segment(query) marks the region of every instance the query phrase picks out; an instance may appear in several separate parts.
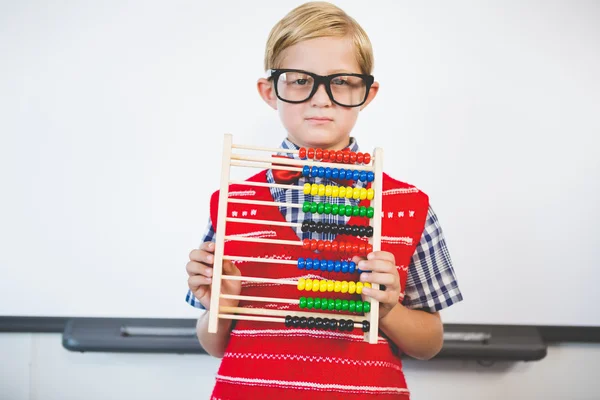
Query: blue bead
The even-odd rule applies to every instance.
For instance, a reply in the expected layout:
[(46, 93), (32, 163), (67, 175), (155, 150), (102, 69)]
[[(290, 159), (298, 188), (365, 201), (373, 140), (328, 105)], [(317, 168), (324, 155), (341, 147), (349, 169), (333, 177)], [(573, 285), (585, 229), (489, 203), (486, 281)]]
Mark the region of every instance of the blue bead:
[(339, 261), (335, 261), (334, 271), (336, 272), (340, 272), (341, 270), (341, 262)]
[(360, 177), (360, 171), (356, 170), (354, 170), (352, 175), (352, 179), (355, 181), (358, 181)]
[(310, 167), (305, 165), (302, 170), (302, 174), (304, 177), (308, 177), (310, 174)]
[(325, 176), (325, 168), (323, 167), (319, 167), (318, 171), (318, 175), (321, 179), (322, 178)]
[(354, 273), (356, 268), (356, 263), (355, 263), (351, 261), (349, 264), (349, 268), (348, 272), (350, 273)]
[(328, 260), (330, 261), (327, 261), (327, 271), (329, 272), (333, 272), (334, 270), (334, 265), (335, 265), (333, 261), (332, 260)]
[(343, 180), (346, 179), (346, 170), (342, 168), (340, 168), (339, 173), (339, 179)]
[(312, 270), (313, 268), (313, 260), (311, 258), (307, 258), (306, 261), (306, 270)]
[(311, 177), (317, 177), (318, 175), (318, 167), (314, 166), (311, 169)]
[(363, 171), (361, 172), (359, 177), (360, 181), (364, 182), (367, 181), (367, 172), (365, 171)]
[(365, 271), (363, 271), (358, 268), (357, 267), (356, 271), (359, 275), (363, 273)]
[(332, 174), (331, 168), (327, 167), (326, 169), (325, 167), (325, 178), (329, 179), (331, 178), (331, 174)]
[(368, 172), (367, 175), (367, 181), (370, 182), (374, 181), (374, 173), (372, 172)]
[(325, 260), (321, 260), (320, 263), (320, 267), (321, 271), (327, 271), (327, 261)]
[(305, 262), (304, 258), (298, 258), (297, 264), (299, 269), (304, 269), (306, 265), (306, 260)]
[(340, 178), (339, 177), (339, 170), (337, 168), (333, 168), (331, 174), (331, 178), (336, 179)]
[(342, 271), (343, 273), (347, 273), (348, 272), (348, 268), (349, 266), (347, 261), (343, 261), (342, 264)]

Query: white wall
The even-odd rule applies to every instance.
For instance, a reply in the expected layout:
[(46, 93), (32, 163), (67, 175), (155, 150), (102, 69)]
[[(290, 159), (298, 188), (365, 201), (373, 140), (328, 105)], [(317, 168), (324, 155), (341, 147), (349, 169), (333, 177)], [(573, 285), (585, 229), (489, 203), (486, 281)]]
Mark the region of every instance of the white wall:
[[(219, 360), (204, 355), (75, 353), (67, 351), (61, 346), (61, 334), (1, 334), (0, 342), (0, 400), (121, 400), (208, 399)], [(571, 344), (550, 347), (546, 358), (539, 362), (523, 363), (498, 363), (490, 367), (481, 366), (472, 361), (439, 360), (435, 361), (405, 361), (405, 372), (415, 400), (433, 399), (456, 400), (535, 400), (539, 399), (588, 400), (600, 398), (600, 345)]]

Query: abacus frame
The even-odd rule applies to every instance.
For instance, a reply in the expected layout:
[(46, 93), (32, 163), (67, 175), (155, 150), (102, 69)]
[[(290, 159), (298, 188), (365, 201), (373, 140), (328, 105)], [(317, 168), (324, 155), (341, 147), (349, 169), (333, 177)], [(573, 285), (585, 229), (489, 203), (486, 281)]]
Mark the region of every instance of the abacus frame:
[[(216, 235), (208, 331), (217, 334), (219, 318), (224, 319), (284, 322), (284, 315), (311, 317), (318, 317), (359, 322), (365, 319), (369, 322), (369, 331), (365, 333), (365, 341), (375, 345), (378, 341), (379, 319), (379, 302), (372, 298), (367, 299), (371, 303), (370, 311), (363, 316), (356, 316), (324, 312), (307, 312), (269, 309), (263, 308), (228, 307), (220, 305), (220, 298), (248, 299), (248, 296), (234, 296), (221, 294), (222, 279), (233, 279), (243, 281), (269, 281), (258, 277), (230, 276), (224, 277), (222, 273), (222, 263), (225, 258), (224, 251), (224, 245), (226, 237), (225, 233), (226, 223), (231, 220), (227, 217), (227, 207), (229, 202), (229, 184), (242, 183), (230, 180), (231, 166), (285, 169), (287, 164), (291, 167), (306, 166), (339, 167), (341, 164), (310, 160), (301, 160), (277, 158), (276, 160), (234, 154), (234, 149), (241, 149), (276, 153), (281, 152), (294, 153), (298, 151), (277, 149), (254, 146), (238, 145), (233, 143), (233, 135), (225, 133), (223, 143), (220, 188), (216, 226)], [(373, 235), (368, 240), (375, 252), (381, 250), (381, 231), (383, 160), (383, 150), (378, 147), (374, 149), (370, 165), (353, 165), (353, 169), (363, 171), (372, 171), (375, 175), (370, 187), (375, 191), (371, 204), (374, 212), (369, 225), (373, 227)], [(251, 300), (264, 301), (276, 301), (285, 302), (291, 299), (255, 297)], [(271, 243), (287, 244), (287, 241), (270, 240)], [(379, 289), (379, 284), (372, 284), (373, 289)], [(275, 280), (279, 283), (286, 283), (280, 280)]]

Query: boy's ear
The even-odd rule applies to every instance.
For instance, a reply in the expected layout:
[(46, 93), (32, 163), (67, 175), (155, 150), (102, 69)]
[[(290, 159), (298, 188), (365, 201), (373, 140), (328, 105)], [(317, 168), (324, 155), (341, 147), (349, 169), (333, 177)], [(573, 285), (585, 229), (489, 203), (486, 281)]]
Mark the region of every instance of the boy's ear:
[(257, 88), (260, 95), (265, 102), (275, 110), (277, 110), (277, 99), (272, 82), (264, 78), (260, 78), (257, 83)]
[(369, 91), (369, 93), (365, 102), (361, 107), (360, 110), (362, 111), (375, 97), (376, 96), (379, 89), (379, 84), (378, 82), (374, 82), (371, 87)]

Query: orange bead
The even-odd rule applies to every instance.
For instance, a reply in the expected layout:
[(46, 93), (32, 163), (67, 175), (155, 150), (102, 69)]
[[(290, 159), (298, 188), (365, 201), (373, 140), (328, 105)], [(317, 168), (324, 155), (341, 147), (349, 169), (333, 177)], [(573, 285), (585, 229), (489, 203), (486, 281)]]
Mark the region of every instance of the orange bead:
[(339, 163), (343, 161), (343, 152), (341, 151), (337, 151), (336, 154), (336, 161)]
[(347, 164), (348, 162), (349, 164), (350, 158), (350, 154), (347, 152), (345, 152), (343, 156), (343, 162)]
[(320, 240), (319, 239), (317, 247), (318, 251), (322, 252), (324, 249), (324, 245), (325, 247), (324, 241)]
[(315, 158), (316, 160), (320, 160), (322, 159), (323, 151), (323, 150), (319, 148), (320, 149), (316, 149), (315, 154)]
[(309, 148), (307, 152), (308, 159), (312, 159), (314, 158), (315, 150), (316, 149), (310, 148)]
[(303, 239), (303, 249), (307, 250), (310, 249), (311, 243), (310, 245), (310, 240), (308, 239)]
[(371, 161), (371, 157), (369, 153), (365, 153), (364, 156), (364, 163), (367, 164)]
[(373, 248), (371, 244), (367, 244), (366, 247), (366, 254), (368, 254), (372, 252), (373, 250)]
[(356, 255), (360, 254), (358, 253), (359, 251), (359, 245), (357, 244), (353, 244), (352, 247), (352, 254)]
[(307, 151), (306, 148), (302, 147), (299, 150), (299, 157), (302, 159), (304, 159), (306, 156)]
[(338, 243), (338, 250), (341, 254), (342, 253), (345, 251), (345, 242), (341, 241), (339, 242)]
[(358, 251), (360, 255), (365, 255), (366, 253), (366, 245), (363, 243), (362, 242), (359, 246), (359, 251)]
[(339, 251), (338, 250), (339, 243), (336, 241), (332, 241), (331, 244), (331, 251), (335, 252)]
[(357, 155), (356, 152), (351, 152), (350, 155), (350, 163), (354, 164), (355, 163), (357, 159)]
[(322, 156), (322, 160), (326, 162), (329, 161), (330, 154), (329, 150), (323, 150)]
[(326, 241), (324, 245), (324, 250), (328, 252), (329, 251), (331, 251), (332, 243), (330, 241)]
[(363, 163), (364, 159), (364, 154), (360, 152), (358, 152), (357, 155), (357, 162), (359, 163)]
[(310, 249), (313, 250), (313, 251), (317, 249), (318, 243), (316, 239), (312, 239), (310, 243)]

